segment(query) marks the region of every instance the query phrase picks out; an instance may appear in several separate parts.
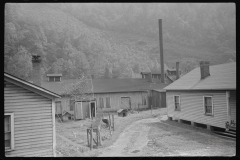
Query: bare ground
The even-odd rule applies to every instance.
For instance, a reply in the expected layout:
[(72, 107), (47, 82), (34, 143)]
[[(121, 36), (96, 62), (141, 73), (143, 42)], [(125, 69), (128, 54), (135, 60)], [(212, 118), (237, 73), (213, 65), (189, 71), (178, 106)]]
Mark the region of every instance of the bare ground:
[[(236, 149), (236, 141), (223, 138), (212, 134), (205, 129), (195, 128), (194, 127), (167, 120), (166, 114), (166, 110), (163, 109), (153, 110), (153, 117), (150, 111), (145, 111), (138, 113), (132, 114), (126, 117), (119, 117), (115, 116), (115, 130), (111, 136), (103, 124), (102, 129), (103, 145), (97, 149), (96, 146), (92, 151), (87, 147), (86, 132), (86, 128), (91, 125), (91, 120), (86, 120), (73, 122), (57, 123), (57, 146), (56, 148), (58, 156), (70, 156), (79, 157), (90, 156), (92, 157), (97, 156), (101, 157), (132, 156), (231, 156), (235, 155)], [(72, 132), (73, 130), (76, 134), (76, 138)]]

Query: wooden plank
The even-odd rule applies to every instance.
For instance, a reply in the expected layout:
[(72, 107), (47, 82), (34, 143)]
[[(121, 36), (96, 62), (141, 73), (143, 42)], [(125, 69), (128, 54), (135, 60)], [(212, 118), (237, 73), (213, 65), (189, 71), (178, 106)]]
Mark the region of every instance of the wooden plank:
[(36, 123), (41, 124), (43, 122), (48, 122), (52, 123), (52, 119), (40, 119), (29, 121), (17, 121), (17, 119), (15, 119), (15, 127), (20, 126), (23, 124), (30, 124), (28, 123), (33, 124), (35, 123), (38, 124)]
[(39, 129), (25, 130), (20, 130), (22, 131), (16, 130), (15, 130), (14, 134), (19, 134), (30, 133), (28, 134), (32, 133), (33, 134), (37, 132), (50, 131), (54, 131), (52, 129), (52, 125), (50, 128), (46, 127), (43, 127)]
[[(20, 95), (22, 96), (5, 96), (5, 100), (11, 100), (24, 99), (42, 99), (43, 97), (39, 95), (34, 95), (24, 96)], [(46, 97), (45, 99), (47, 99)]]
[(45, 148), (37, 148), (29, 149), (17, 150), (10, 152), (5, 152), (5, 154), (7, 157), (20, 156), (20, 157), (25, 156), (35, 155), (39, 153), (50, 152), (52, 152), (52, 148), (48, 147), (49, 148), (43, 147)]
[(13, 108), (6, 107), (5, 106), (4, 111), (13, 111), (19, 113), (23, 112), (27, 113), (29, 111), (33, 111), (37, 113), (41, 113), (43, 111), (51, 112), (51, 105), (50, 107), (48, 106), (44, 107), (41, 107), (37, 108), (39, 107), (31, 108), (15, 108), (17, 109)]
[(29, 149), (41, 147), (45, 147), (43, 146), (47, 147), (51, 146), (52, 148), (52, 142), (51, 141), (49, 142), (45, 143), (47, 142), (43, 143), (39, 142), (39, 144), (35, 144), (23, 146), (18, 146), (18, 149), (16, 146), (16, 150)]
[(33, 102), (11, 102), (5, 103), (4, 101), (4, 106), (9, 107), (19, 107), (24, 106), (28, 107), (29, 106), (34, 107), (38, 107), (38, 105), (46, 105), (51, 104), (51, 101), (37, 101)]
[(36, 135), (41, 135), (51, 133), (51, 135), (53, 131), (51, 130), (41, 130), (43, 131), (34, 132), (36, 133), (32, 132), (26, 133), (27, 132), (23, 133), (14, 134), (15, 137), (22, 137)]
[(36, 102), (43, 101), (47, 101), (47, 99), (45, 98), (40, 98), (36, 99), (10, 99), (12, 100), (5, 99), (5, 103), (13, 103), (26, 102)]
[(35, 142), (47, 140), (53, 140), (51, 136), (46, 136), (48, 137), (41, 137), (37, 138), (25, 139), (19, 140), (15, 140), (15, 144), (23, 144), (29, 142)]
[(44, 127), (43, 126), (47, 128), (50, 127), (51, 129), (52, 125), (53, 124), (48, 124), (50, 125), (37, 125), (26, 127), (25, 125), (23, 128), (23, 126), (16, 128), (15, 127), (15, 131), (29, 130), (34, 129), (32, 130), (36, 129), (40, 129)]
[(45, 144), (45, 145), (47, 144), (51, 144), (51, 146), (53, 142), (52, 139), (44, 140), (37, 140), (36, 138), (36, 141), (31, 141), (23, 143), (18, 143), (20, 144), (17, 143), (15, 144), (16, 148), (15, 146), (16, 149), (27, 146), (33, 146), (34, 147), (36, 145)]
[(30, 115), (31, 117), (32, 114), (41, 113), (41, 114), (44, 113), (50, 113), (51, 115), (51, 110), (50, 109), (48, 110), (41, 110), (43, 111), (39, 110), (36, 110), (22, 111), (15, 112), (15, 115), (28, 115), (26, 116)]
[(41, 96), (33, 92), (27, 92), (23, 91), (25, 92), (4, 92), (4, 96), (7, 97), (17, 97), (21, 96), (19, 97), (24, 96), (26, 97), (31, 96)]
[(29, 127), (40, 126), (52, 125), (52, 122), (43, 122), (41, 123), (32, 123), (17, 125), (15, 125), (15, 129), (16, 128)]
[(16, 117), (14, 118), (20, 118), (28, 116), (28, 117), (41, 116), (45, 116), (50, 115), (52, 114), (48, 112), (46, 113), (36, 113), (36, 112), (33, 114), (16, 114)]
[(27, 136), (17, 137), (16, 136), (15, 140), (19, 140), (28, 139), (36, 138), (45, 137), (52, 137), (52, 133), (48, 133), (46, 134), (32, 135), (25, 137)]

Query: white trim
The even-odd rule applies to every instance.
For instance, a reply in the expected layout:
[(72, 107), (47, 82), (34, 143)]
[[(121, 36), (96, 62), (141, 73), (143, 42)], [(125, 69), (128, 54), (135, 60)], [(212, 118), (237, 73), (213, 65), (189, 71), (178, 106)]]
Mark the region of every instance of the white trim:
[[(181, 110), (181, 104), (180, 95), (173, 95), (174, 109), (174, 110), (179, 111)], [(176, 109), (175, 102), (175, 96), (178, 96), (179, 98), (179, 103), (178, 101), (179, 105), (179, 109)]]
[[(209, 115), (213, 116), (214, 115), (214, 111), (213, 107), (214, 109), (213, 102), (213, 96), (209, 96), (205, 95), (207, 96), (203, 96), (203, 103), (204, 115)], [(210, 97), (212, 101), (212, 114), (208, 114), (206, 113), (205, 104), (205, 97)]]
[(53, 156), (56, 157), (56, 151), (55, 153), (56, 145), (56, 134), (55, 119), (55, 99), (52, 99), (52, 120), (53, 134)]
[(6, 150), (5, 148), (5, 153), (6, 151), (10, 151), (14, 150), (14, 113), (4, 113), (4, 117), (5, 115), (9, 115), (10, 116), (11, 126), (11, 141), (10, 139), (11, 143), (10, 149), (8, 149)]

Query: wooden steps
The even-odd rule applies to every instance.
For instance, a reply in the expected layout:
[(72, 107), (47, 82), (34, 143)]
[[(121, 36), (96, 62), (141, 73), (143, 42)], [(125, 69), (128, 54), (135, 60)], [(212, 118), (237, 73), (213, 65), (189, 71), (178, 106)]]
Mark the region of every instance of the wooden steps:
[(227, 138), (232, 138), (236, 139), (236, 131), (229, 130), (231, 131), (213, 131), (213, 133), (220, 135)]

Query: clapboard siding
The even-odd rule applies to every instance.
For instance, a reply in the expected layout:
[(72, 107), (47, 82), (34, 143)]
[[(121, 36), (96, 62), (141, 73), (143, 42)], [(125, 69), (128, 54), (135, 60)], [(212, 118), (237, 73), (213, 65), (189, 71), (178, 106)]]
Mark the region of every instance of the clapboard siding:
[(43, 154), (47, 156), (45, 157), (51, 157), (54, 155), (52, 154), (53, 152), (52, 146), (45, 146), (43, 147), (32, 150), (31, 149), (31, 153), (26, 156), (26, 154), (24, 153), (28, 152), (28, 149), (23, 149), (19, 151), (17, 151), (15, 152), (16, 156), (22, 157), (23, 156), (29, 157), (33, 157), (37, 155), (40, 156)]
[(5, 152), (6, 156), (37, 156), (41, 154), (45, 155), (46, 151), (49, 155), (49, 156), (53, 156), (53, 133), (52, 104), (52, 100), (41, 95), (21, 87), (11, 83), (5, 82), (6, 86), (4, 89), (4, 112), (14, 112), (14, 150), (9, 152)]
[[(94, 98), (96, 99), (97, 111), (99, 110), (99, 98), (103, 98), (104, 104), (103, 112), (104, 111), (116, 111), (121, 108), (121, 97), (130, 97), (131, 99), (131, 108), (134, 109), (138, 109), (138, 103), (140, 107), (141, 105), (141, 108), (148, 108), (148, 100), (147, 102), (148, 93), (146, 92), (127, 92), (125, 93), (98, 93), (94, 94)], [(62, 97), (61, 99), (59, 98), (55, 100), (55, 102), (60, 101), (61, 101), (62, 111), (69, 111), (70, 109), (70, 97)], [(110, 102), (111, 108), (106, 108), (106, 98), (109, 97), (110, 97)], [(142, 97), (145, 97), (146, 99), (146, 105), (143, 105), (142, 102), (143, 102)]]
[(230, 96), (229, 100), (230, 112), (231, 120), (234, 120), (235, 124), (236, 122), (236, 91), (230, 91)]
[[(173, 118), (186, 120), (204, 124), (218, 127), (225, 128), (225, 124), (227, 120), (227, 106), (226, 95), (226, 91), (197, 91), (193, 92), (187, 91), (167, 91), (167, 98), (168, 116), (173, 116)], [(214, 115), (212, 116), (208, 116), (204, 114), (203, 100), (203, 96), (213, 96), (213, 107), (214, 105), (213, 111)], [(175, 111), (174, 108), (174, 102), (173, 95), (180, 95), (180, 105), (181, 111)]]

